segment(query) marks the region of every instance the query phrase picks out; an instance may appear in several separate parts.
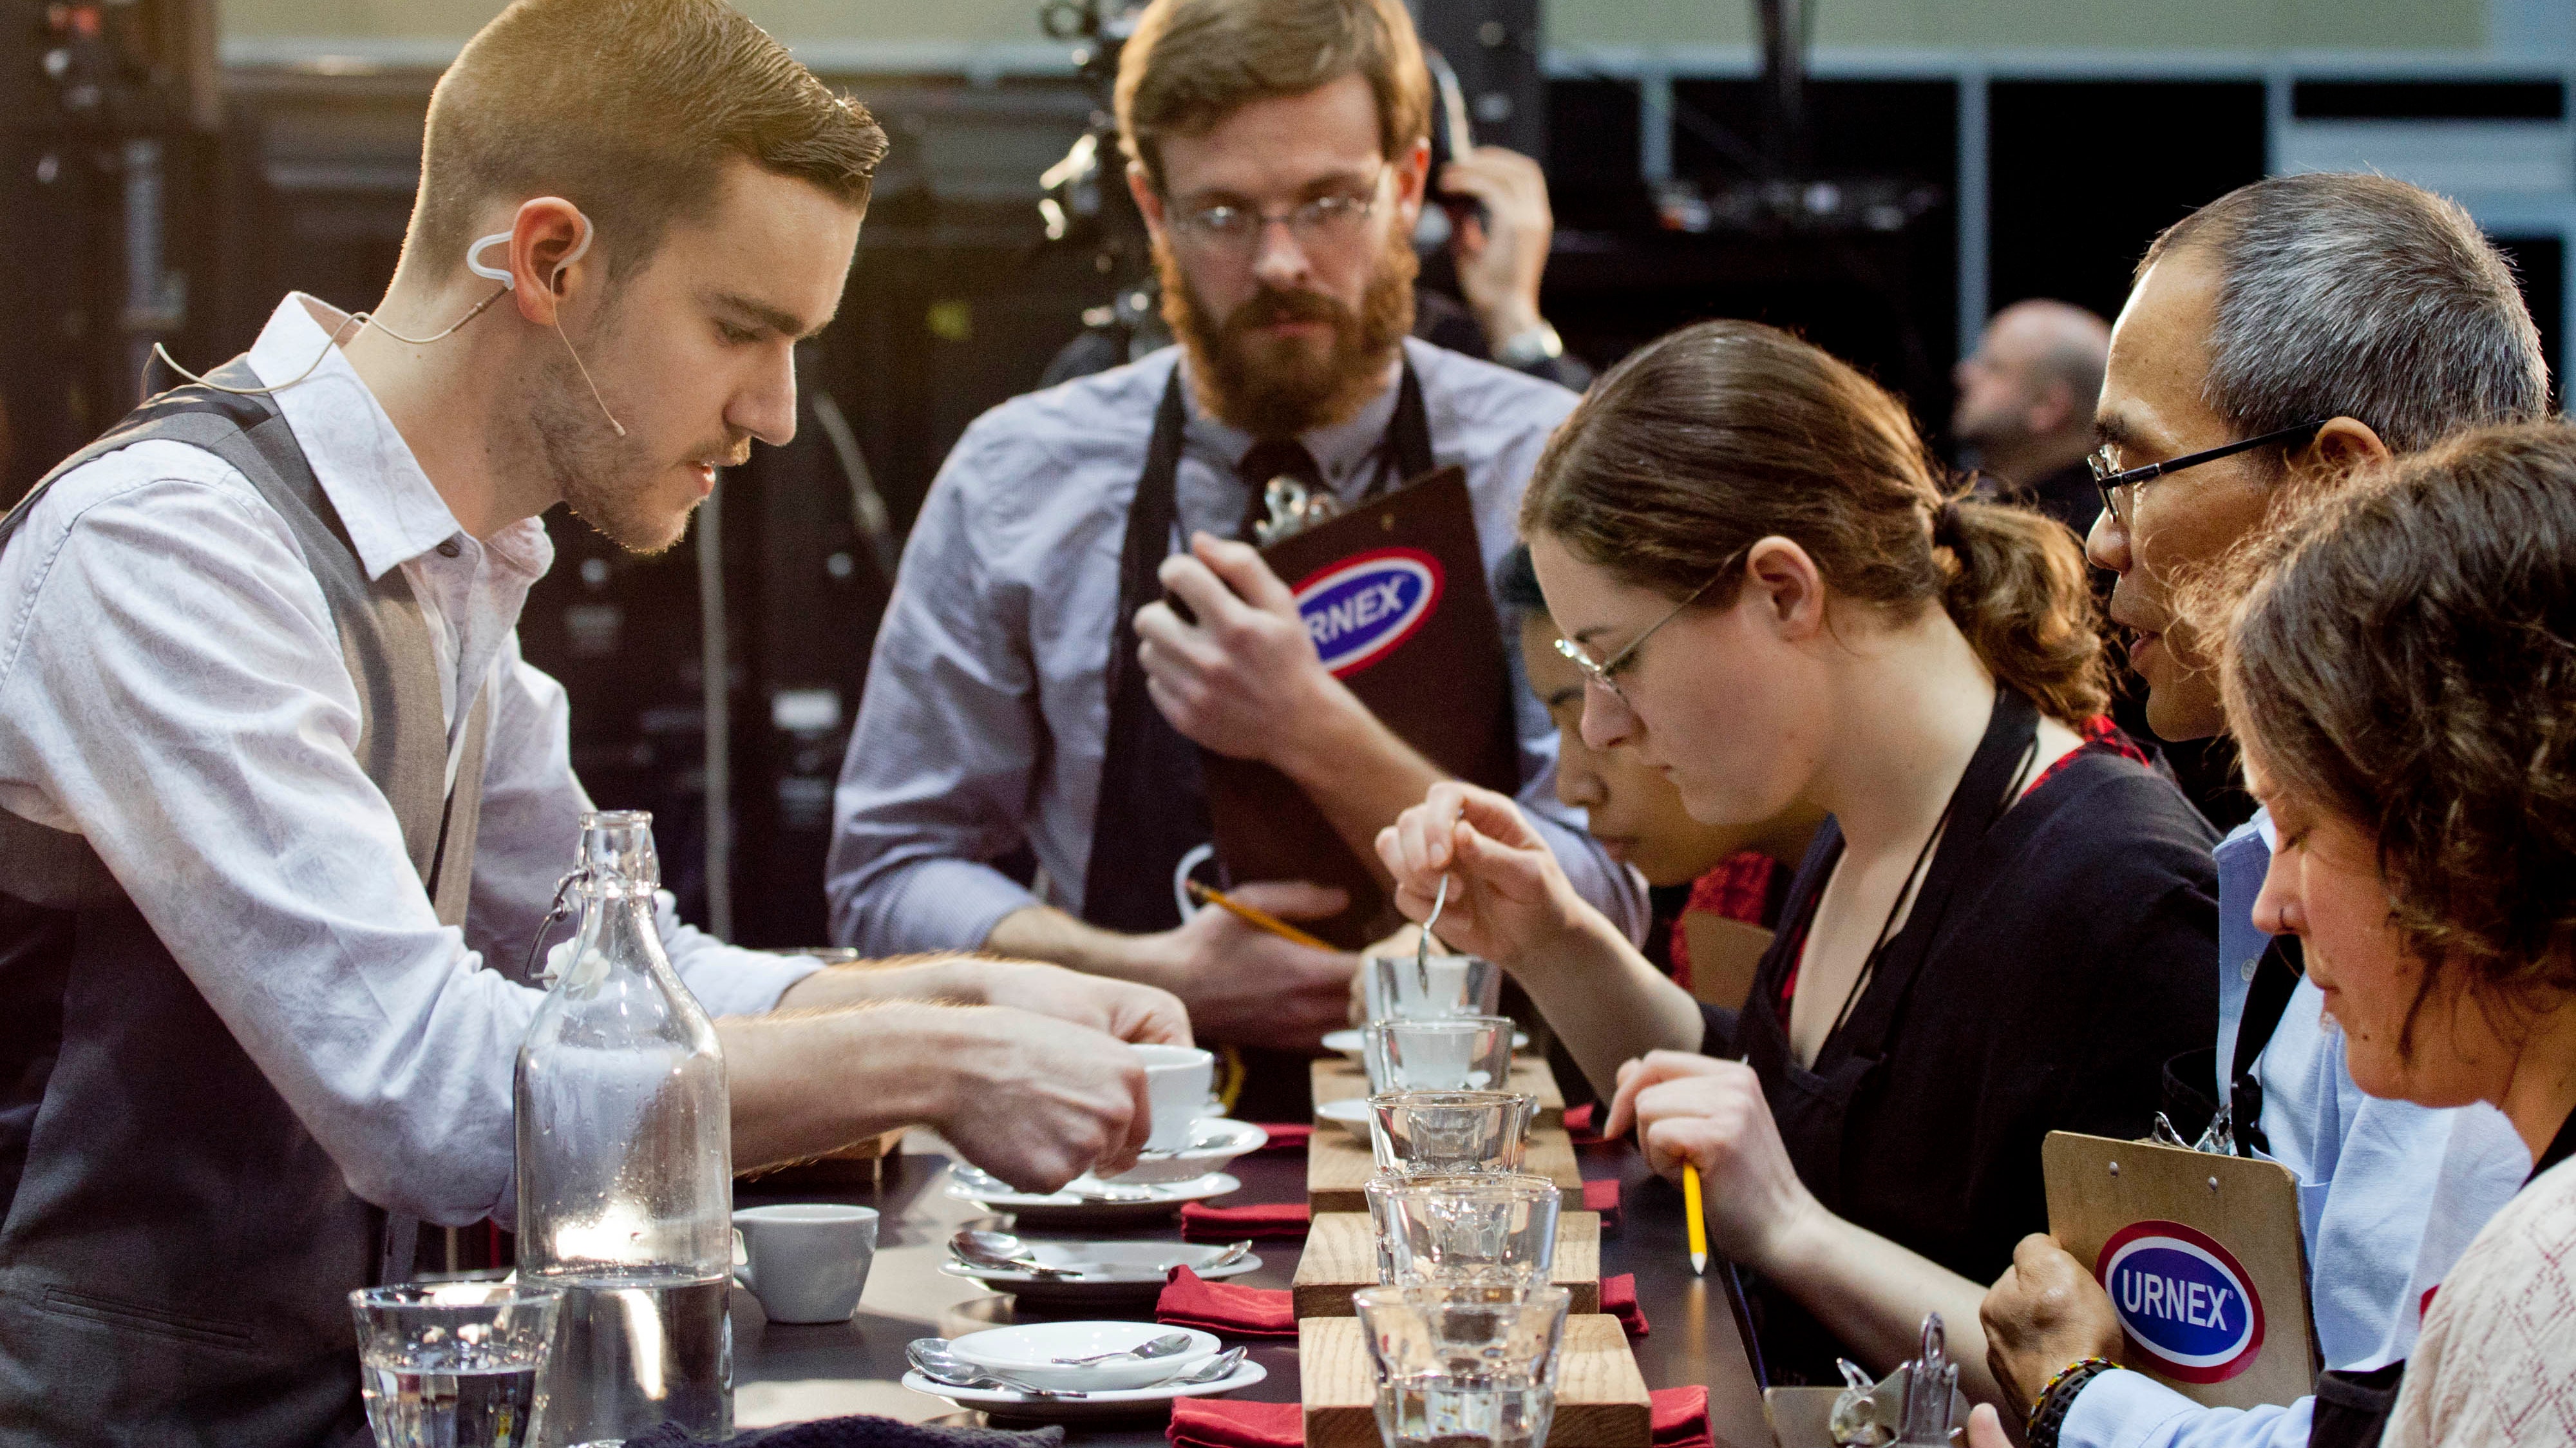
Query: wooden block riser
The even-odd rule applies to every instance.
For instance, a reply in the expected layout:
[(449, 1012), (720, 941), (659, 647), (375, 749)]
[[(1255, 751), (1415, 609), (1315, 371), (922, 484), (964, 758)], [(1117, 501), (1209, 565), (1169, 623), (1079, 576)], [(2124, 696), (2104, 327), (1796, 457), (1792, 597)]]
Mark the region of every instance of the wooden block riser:
[[(1314, 1216), (1292, 1287), (1297, 1318), (1354, 1315), (1351, 1293), (1377, 1283), (1375, 1241), (1372, 1218), (1362, 1213), (1325, 1213)], [(1563, 1212), (1560, 1217), (1551, 1280), (1571, 1293), (1571, 1311), (1578, 1316), (1600, 1312), (1600, 1217), (1592, 1212)]]

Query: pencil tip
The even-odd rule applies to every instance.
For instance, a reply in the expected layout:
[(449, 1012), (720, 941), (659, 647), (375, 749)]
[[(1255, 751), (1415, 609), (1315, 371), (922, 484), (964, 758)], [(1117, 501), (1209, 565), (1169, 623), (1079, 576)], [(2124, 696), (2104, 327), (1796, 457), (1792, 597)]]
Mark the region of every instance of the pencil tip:
[(1692, 1252), (1690, 1257), (1694, 1275), (1704, 1275), (1707, 1258), (1704, 1252)]

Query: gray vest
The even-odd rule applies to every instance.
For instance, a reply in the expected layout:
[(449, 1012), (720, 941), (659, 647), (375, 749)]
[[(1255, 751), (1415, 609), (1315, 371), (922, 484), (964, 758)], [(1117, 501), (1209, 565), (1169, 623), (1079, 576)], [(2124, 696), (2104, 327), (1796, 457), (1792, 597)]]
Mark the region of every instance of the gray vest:
[[(0, 1299), (0, 1443), (304, 1445), (365, 1439), (348, 1291), (409, 1274), (409, 1235), (350, 1192), (342, 1173), (245, 1053), (86, 842), (0, 810)], [(444, 924), (462, 925), (470, 881), (490, 698), (476, 700), (452, 797), (444, 788), (447, 734), (428, 624), (399, 569), (372, 582), (274, 402), (191, 386), (160, 395), (37, 484), (39, 492), (85, 461), (149, 438), (181, 441), (212, 451), (241, 472), (287, 522), (330, 607), (365, 718), (356, 760), (396, 812), (410, 857)], [(239, 359), (214, 375), (230, 386), (258, 385)], [(25, 502), (0, 524), (3, 549), (30, 509)]]

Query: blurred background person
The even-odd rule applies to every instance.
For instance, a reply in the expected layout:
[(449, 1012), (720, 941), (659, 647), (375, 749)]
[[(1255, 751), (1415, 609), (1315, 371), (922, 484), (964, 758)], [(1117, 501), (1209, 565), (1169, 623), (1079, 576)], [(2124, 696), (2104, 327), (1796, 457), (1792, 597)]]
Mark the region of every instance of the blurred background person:
[(1953, 369), (1957, 396), (1951, 427), (1965, 463), (1981, 472), (1979, 493), (2029, 504), (2083, 536), (2099, 510), (2099, 496), (2084, 460), (2096, 444), (2092, 426), (2095, 399), (2100, 392), (2109, 345), (2109, 325), (2091, 311), (2060, 301), (2036, 298), (2014, 303), (1996, 314), (1983, 330), (1976, 350)]

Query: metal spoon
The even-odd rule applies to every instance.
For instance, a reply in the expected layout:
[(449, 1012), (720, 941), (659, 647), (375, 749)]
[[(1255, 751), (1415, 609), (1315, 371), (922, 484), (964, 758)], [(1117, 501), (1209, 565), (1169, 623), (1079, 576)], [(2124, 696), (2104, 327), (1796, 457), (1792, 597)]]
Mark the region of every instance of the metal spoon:
[(966, 1228), (953, 1235), (949, 1243), (951, 1253), (969, 1265), (1026, 1272), (1033, 1276), (1050, 1279), (1078, 1279), (1089, 1275), (1081, 1270), (1054, 1266), (1036, 1261), (1027, 1245), (1012, 1234)]
[(1184, 1332), (1158, 1336), (1132, 1348), (1088, 1355), (1052, 1358), (1050, 1363), (1061, 1366), (1088, 1366), (1120, 1359), (1149, 1360), (1172, 1356), (1186, 1351), (1197, 1341), (1193, 1334)]
[(1251, 1252), (1254, 1242), (1249, 1238), (1231, 1244), (1217, 1256), (1193, 1269), (1203, 1275), (1210, 1271), (1232, 1265), (1240, 1261)]
[(1248, 1347), (1238, 1346), (1224, 1352), (1183, 1374), (1149, 1385), (1154, 1388), (1188, 1386), (1220, 1381), (1234, 1374), (1248, 1351)]
[(1445, 900), (1450, 877), (1444, 872), (1436, 890), (1433, 910), (1424, 923), (1417, 945), (1417, 982), (1420, 990), (1427, 999), (1429, 991), (1427, 962), (1436, 924), (1445, 906)]
[(912, 1340), (906, 1347), (907, 1360), (925, 1377), (947, 1386), (1012, 1391), (1036, 1398), (1082, 1399), (1089, 1395), (1081, 1390), (1046, 1388), (1000, 1376), (987, 1369), (956, 1357), (943, 1339), (929, 1337)]

